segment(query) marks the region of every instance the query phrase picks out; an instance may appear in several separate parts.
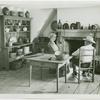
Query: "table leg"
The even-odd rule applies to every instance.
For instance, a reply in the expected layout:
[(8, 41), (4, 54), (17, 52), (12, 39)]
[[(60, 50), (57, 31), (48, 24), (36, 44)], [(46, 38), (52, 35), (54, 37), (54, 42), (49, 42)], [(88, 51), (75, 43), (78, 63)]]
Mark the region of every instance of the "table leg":
[(58, 92), (58, 85), (59, 73), (59, 68), (57, 66), (57, 84), (56, 82), (57, 86), (57, 94)]
[(40, 67), (41, 71), (41, 81), (42, 79), (42, 67)]
[(31, 86), (31, 82), (32, 76), (32, 65), (30, 65), (30, 69), (29, 78), (29, 88)]
[(65, 63), (65, 84), (66, 82), (66, 77), (67, 71), (66, 73), (67, 67), (66, 69), (67, 65)]

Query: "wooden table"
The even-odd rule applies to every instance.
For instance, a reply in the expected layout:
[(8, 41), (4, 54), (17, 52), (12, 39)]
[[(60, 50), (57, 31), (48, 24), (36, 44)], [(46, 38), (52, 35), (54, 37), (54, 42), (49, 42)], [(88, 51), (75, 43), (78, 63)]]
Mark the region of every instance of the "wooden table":
[[(36, 67), (35, 66), (38, 68), (41, 68), (41, 70), (46, 67), (47, 69), (47, 67), (51, 67), (56, 68), (56, 76), (57, 82), (56, 83), (57, 93), (58, 91), (58, 84), (59, 80), (58, 82), (59, 76), (59, 70), (61, 67), (65, 67), (65, 84), (66, 82), (66, 73), (67, 75), (66, 70), (68, 63), (68, 62), (70, 58), (68, 54), (66, 58), (67, 59), (65, 59), (61, 61), (53, 59), (49, 60), (50, 57), (54, 58), (54, 55), (52, 54), (45, 54), (37, 53), (39, 54), (32, 55), (25, 58), (25, 59), (28, 63), (30, 67), (29, 83), (29, 86), (31, 86), (32, 72), (32, 67)], [(42, 76), (42, 70), (41, 72), (41, 78)]]

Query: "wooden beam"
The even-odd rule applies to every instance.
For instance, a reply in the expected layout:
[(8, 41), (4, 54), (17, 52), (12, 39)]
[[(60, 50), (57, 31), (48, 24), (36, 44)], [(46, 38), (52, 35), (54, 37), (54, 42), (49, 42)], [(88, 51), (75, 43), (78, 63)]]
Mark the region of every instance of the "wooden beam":
[(53, 18), (54, 18), (57, 13), (57, 9), (53, 9), (48, 17), (45, 22), (40, 31), (40, 37), (46, 29), (49, 24)]

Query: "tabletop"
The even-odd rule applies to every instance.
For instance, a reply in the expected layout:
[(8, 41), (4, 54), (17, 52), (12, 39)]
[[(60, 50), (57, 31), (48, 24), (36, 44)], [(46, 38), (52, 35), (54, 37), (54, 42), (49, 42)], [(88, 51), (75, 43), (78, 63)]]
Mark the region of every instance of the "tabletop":
[[(29, 61), (35, 61), (48, 62), (56, 63), (60, 64), (63, 63), (71, 58), (69, 55), (66, 55), (66, 58), (63, 60), (56, 60), (55, 55), (53, 54), (48, 54), (36, 53), (38, 54), (31, 55), (24, 58), (25, 59)], [(51, 59), (50, 60), (50, 58), (51, 58)]]

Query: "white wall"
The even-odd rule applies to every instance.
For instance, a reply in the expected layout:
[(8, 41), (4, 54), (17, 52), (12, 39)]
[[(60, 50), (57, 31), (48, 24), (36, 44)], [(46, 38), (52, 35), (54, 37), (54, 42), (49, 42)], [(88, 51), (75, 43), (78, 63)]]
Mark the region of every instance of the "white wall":
[(53, 9), (33, 9), (31, 12), (32, 19), (31, 28), (31, 40), (32, 40), (37, 36), (39, 35), (41, 29), (45, 22), (48, 18), (52, 10)]
[(55, 13), (54, 18), (53, 16), (52, 21), (51, 19), (48, 25), (43, 34), (43, 36), (48, 37), (49, 37), (49, 35), (52, 31), (51, 27), (51, 23), (56, 20), (57, 20), (57, 13)]
[[(57, 18), (56, 17), (57, 17), (58, 20), (61, 19), (62, 23), (66, 22), (66, 20), (69, 24), (75, 22), (77, 22), (78, 21), (82, 23), (80, 24), (84, 26), (84, 27), (89, 25), (89, 24), (93, 25), (91, 24), (99, 24), (100, 26), (100, 7), (82, 7), (84, 8), (80, 7), (82, 8), (58, 8), (57, 11), (57, 16), (56, 15), (55, 17), (53, 20)], [(33, 40), (39, 33), (43, 25), (48, 18), (50, 14), (52, 11), (52, 9), (31, 9), (31, 13), (33, 18), (32, 21), (32, 30), (31, 39)], [(48, 32), (52, 31), (51, 30), (50, 27), (51, 21), (50, 23), (46, 29), (43, 34), (45, 34), (45, 36), (48, 36)]]
[(61, 19), (62, 23), (67, 22), (70, 24), (71, 23), (78, 22), (76, 21), (81, 22), (82, 25), (84, 26), (88, 26), (89, 24), (93, 25), (91, 24), (99, 24), (100, 26), (100, 7), (84, 7), (82, 8), (70, 8), (64, 9), (66, 8), (62, 9), (64, 8), (58, 9), (58, 14), (57, 15), (58, 19)]

